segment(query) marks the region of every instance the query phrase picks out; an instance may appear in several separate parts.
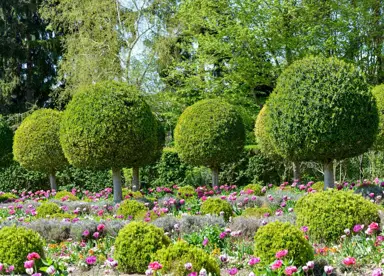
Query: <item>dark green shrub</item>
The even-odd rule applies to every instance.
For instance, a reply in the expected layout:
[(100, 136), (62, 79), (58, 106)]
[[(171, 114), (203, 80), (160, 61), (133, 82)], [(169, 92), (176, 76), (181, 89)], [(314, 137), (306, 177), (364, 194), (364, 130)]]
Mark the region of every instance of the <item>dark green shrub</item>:
[(245, 142), (245, 131), (242, 119), (236, 108), (224, 101), (219, 99), (212, 99), (208, 100), (202, 100), (187, 108), (180, 117), (175, 129), (175, 140), (176, 148), (181, 159), (192, 165), (199, 166), (206, 166), (211, 168), (214, 178), (213, 186), (218, 185), (218, 171), (222, 164), (236, 160), (241, 153)]
[(221, 215), (219, 214), (222, 212), (224, 213), (223, 217), (227, 222), (232, 215), (233, 215), (233, 211), (231, 205), (226, 201), (219, 198), (209, 198), (206, 200), (201, 204), (200, 211), (202, 215), (209, 214)]
[(115, 248), (114, 257), (118, 262), (120, 270), (126, 273), (144, 273), (146, 270), (151, 260), (151, 256), (157, 251), (170, 245), (170, 239), (165, 235), (163, 230), (153, 225), (142, 222), (131, 222), (120, 230), (115, 242)]
[(319, 192), (323, 191), (324, 189), (324, 183), (323, 181), (319, 181), (315, 183), (310, 187), (313, 189)]
[(255, 217), (260, 218), (264, 217), (264, 215), (268, 213), (269, 215), (273, 214), (272, 210), (270, 208), (266, 207), (253, 207), (251, 208), (247, 208), (242, 212), (242, 216), (247, 217)]
[(5, 202), (9, 202), (13, 201), (18, 198), (15, 194), (9, 193), (1, 193), (0, 191), (0, 203)]
[(376, 104), (378, 109), (379, 117), (379, 123), (378, 130), (375, 141), (373, 147), (376, 150), (380, 151), (384, 151), (384, 84), (383, 84), (376, 86), (372, 89), (372, 93), (374, 96), (376, 100)]
[(44, 259), (44, 242), (38, 233), (23, 227), (9, 227), (7, 226), (0, 229), (0, 263), (5, 264), (14, 265), (15, 267), (14, 273), (20, 274), (25, 274), (24, 262), (26, 261), (28, 253), (34, 252), (38, 253)]
[(63, 200), (65, 199), (67, 201), (76, 201), (80, 199), (74, 195), (70, 192), (66, 191), (60, 191), (55, 194), (55, 199), (59, 200)]
[(12, 129), (9, 126), (5, 119), (5, 118), (0, 115), (0, 166), (3, 166), (7, 164), (11, 158), (12, 154), (13, 133)]
[(186, 199), (193, 197), (197, 194), (194, 187), (188, 185), (186, 186), (180, 187), (177, 192), (177, 195), (179, 198)]
[(151, 260), (160, 262), (164, 266), (159, 272), (166, 273), (171, 273), (174, 275), (185, 276), (192, 272), (185, 269), (185, 263), (192, 263), (192, 270), (199, 272), (203, 268), (209, 273), (213, 275), (220, 275), (220, 270), (218, 264), (214, 258), (213, 258), (202, 249), (201, 249), (182, 241), (176, 243), (169, 246), (169, 247), (158, 250)]
[(68, 163), (61, 148), (59, 138), (60, 124), (62, 116), (61, 112), (55, 110), (45, 109), (40, 109), (25, 118), (15, 133), (14, 139), (13, 152), (15, 160), (19, 162), (24, 167), (29, 170), (42, 172), (51, 175), (51, 189), (57, 189), (55, 177), (56, 172), (66, 167)]
[(120, 205), (117, 211), (118, 216), (119, 215), (123, 215), (125, 219), (131, 218), (134, 219), (141, 213), (149, 210), (148, 209), (143, 203), (142, 203), (135, 200), (126, 199), (128, 200), (124, 200)]
[(308, 226), (310, 237), (317, 241), (326, 242), (330, 242), (337, 241), (343, 233), (346, 228), (352, 229), (355, 224), (363, 224), (367, 225), (375, 221), (379, 223), (378, 206), (365, 199), (360, 195), (355, 194), (351, 191), (344, 191), (328, 190), (320, 193), (311, 193), (298, 200), (295, 209), (297, 216), (297, 226)]
[(37, 210), (37, 217), (39, 218), (43, 218), (50, 217), (55, 214), (59, 213), (63, 213), (63, 212), (59, 205), (56, 204), (48, 201), (41, 204), (41, 205), (37, 207), (36, 212)]
[[(258, 196), (262, 196), (264, 193), (263, 194), (262, 189), (263, 187), (259, 184), (249, 184), (242, 189), (242, 190), (248, 194), (253, 194)], [(252, 191), (252, 193), (249, 192)]]
[(269, 223), (265, 226), (259, 228), (254, 237), (255, 247), (254, 255), (260, 257), (263, 264), (269, 264), (276, 260), (275, 254), (282, 250), (288, 250), (288, 255), (284, 258), (287, 260), (293, 260), (293, 264), (298, 265), (303, 265), (314, 259), (314, 252), (313, 248), (305, 238), (302, 232), (295, 226), (289, 223), (284, 223), (276, 221), (276, 222)]
[(371, 192), (372, 193), (376, 196), (381, 195), (383, 195), (384, 188), (380, 186), (375, 184), (371, 184), (365, 185), (364, 184), (357, 187), (356, 186), (355, 193), (360, 194), (364, 197), (370, 197)]

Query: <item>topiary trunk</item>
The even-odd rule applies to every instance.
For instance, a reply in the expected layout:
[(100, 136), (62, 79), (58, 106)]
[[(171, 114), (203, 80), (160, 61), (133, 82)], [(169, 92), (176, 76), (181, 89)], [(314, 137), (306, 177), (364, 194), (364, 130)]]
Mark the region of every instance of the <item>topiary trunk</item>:
[(333, 169), (334, 171), (333, 165), (333, 161), (331, 160), (329, 161), (324, 163), (324, 187), (325, 191), (327, 188), (334, 188), (334, 176)]
[(137, 167), (133, 167), (132, 170), (132, 191), (138, 191), (140, 189), (139, 172), (139, 168)]
[(301, 175), (300, 166), (300, 162), (294, 161), (293, 163), (292, 161), (293, 169), (293, 176), (295, 182), (299, 184), (300, 182)]
[(212, 171), (212, 187), (219, 186), (219, 169), (217, 168), (213, 168), (211, 169)]
[(121, 177), (121, 170), (117, 168), (112, 168), (113, 186), (114, 198), (114, 202), (116, 203), (120, 203), (122, 200), (122, 187), (121, 182), (122, 184)]
[(49, 177), (51, 190), (53, 190), (57, 191), (56, 175), (56, 173), (54, 172), (50, 174)]

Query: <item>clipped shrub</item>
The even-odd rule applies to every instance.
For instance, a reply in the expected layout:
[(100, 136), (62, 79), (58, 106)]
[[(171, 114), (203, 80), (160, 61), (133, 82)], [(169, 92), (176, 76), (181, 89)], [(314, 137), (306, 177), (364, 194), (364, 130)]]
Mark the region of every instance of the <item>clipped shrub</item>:
[(163, 230), (153, 225), (142, 222), (131, 222), (122, 229), (120, 231), (116, 239), (114, 257), (118, 261), (120, 270), (126, 273), (144, 273), (146, 270), (151, 260), (151, 256), (157, 251), (170, 245), (170, 239), (165, 235)]
[(378, 151), (384, 151), (384, 84), (383, 84), (375, 86), (372, 90), (372, 93), (376, 100), (376, 104), (379, 112), (379, 120), (378, 133), (377, 133), (375, 141), (373, 145), (373, 148)]
[(313, 189), (319, 192), (323, 191), (324, 189), (324, 181), (319, 181), (315, 183), (310, 187)]
[(61, 200), (61, 201), (65, 200), (66, 201), (75, 201), (80, 199), (74, 195), (70, 192), (66, 191), (60, 191), (58, 192), (57, 192), (54, 198), (57, 200)]
[(59, 205), (56, 204), (52, 202), (47, 201), (45, 202), (44, 202), (36, 209), (38, 218), (43, 218), (50, 217), (55, 214), (62, 213), (64, 213), (63, 212)]
[(272, 215), (270, 214), (274, 214), (273, 213), (271, 209), (267, 207), (257, 207), (253, 208), (247, 208), (242, 212), (242, 216), (247, 217), (251, 217), (262, 218), (267, 214)]
[(37, 252), (43, 259), (44, 255), (44, 242), (38, 233), (26, 228), (22, 227), (9, 227), (7, 226), (0, 229), (0, 263), (12, 265), (16, 266), (14, 272), (18, 274), (20, 273), (23, 274), (25, 273), (24, 263), (28, 254), (32, 252)]
[(140, 214), (140, 218), (142, 216), (144, 212), (148, 211), (148, 208), (142, 203), (135, 200), (131, 200), (127, 199), (129, 200), (124, 200), (120, 205), (117, 211), (118, 216), (119, 215), (123, 215), (125, 219), (136, 219)]
[(259, 184), (249, 184), (243, 188), (243, 191), (248, 194), (253, 194), (259, 196), (261, 196), (265, 194), (262, 192), (262, 188), (264, 188)]
[(321, 193), (311, 193), (299, 199), (296, 204), (295, 211), (297, 215), (297, 226), (309, 226), (309, 234), (314, 240), (324, 242), (332, 242), (338, 240), (346, 228), (352, 229), (355, 224), (363, 224), (367, 225), (373, 222), (379, 222), (378, 206), (365, 199), (360, 195), (355, 194), (351, 191), (346, 191), (328, 190)]
[(0, 166), (2, 166), (6, 165), (11, 158), (12, 152), (13, 134), (12, 130), (9, 126), (4, 117), (0, 115)]
[(284, 258), (288, 260), (293, 260), (293, 264), (298, 265), (303, 265), (307, 262), (314, 259), (314, 252), (313, 248), (305, 238), (301, 230), (289, 223), (284, 223), (276, 221), (276, 222), (269, 223), (265, 226), (259, 228), (256, 233), (254, 238), (255, 246), (254, 254), (259, 257), (264, 264), (269, 264), (276, 260), (276, 252), (287, 249), (289, 254)]
[(187, 242), (180, 241), (174, 244), (173, 244), (166, 248), (161, 249), (156, 252), (152, 258), (153, 261), (157, 261), (161, 263), (163, 267), (160, 271), (163, 273), (171, 273), (174, 275), (187, 276), (191, 271), (186, 270), (185, 265), (187, 263), (192, 263), (192, 270), (199, 272), (203, 268), (212, 275), (220, 275), (220, 270), (218, 264), (215, 259), (208, 254), (204, 250), (188, 244)]
[(127, 188), (123, 188), (122, 190), (123, 198), (127, 198), (127, 197), (131, 198), (132, 197), (136, 199), (141, 198), (143, 198), (143, 194), (139, 191), (133, 191)]
[(179, 198), (186, 199), (193, 197), (197, 194), (194, 187), (188, 185), (186, 186), (180, 187), (178, 190), (177, 195)]
[(221, 215), (223, 212), (223, 216), (226, 221), (228, 221), (231, 216), (232, 216), (233, 212), (231, 205), (226, 201), (219, 198), (209, 198), (202, 203), (200, 208), (200, 212), (202, 215), (209, 214)]
[(15, 194), (9, 193), (1, 193), (0, 191), (0, 203), (6, 202), (10, 202), (13, 201), (18, 198)]

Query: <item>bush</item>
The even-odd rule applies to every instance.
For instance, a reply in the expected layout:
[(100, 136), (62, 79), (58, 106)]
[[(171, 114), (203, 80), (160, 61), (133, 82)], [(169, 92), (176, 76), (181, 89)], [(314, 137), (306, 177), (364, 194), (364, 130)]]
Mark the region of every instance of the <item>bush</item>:
[(372, 89), (372, 93), (375, 97), (379, 115), (379, 123), (378, 132), (374, 143), (373, 148), (378, 151), (384, 151), (384, 84), (383, 84), (376, 86)]
[(76, 201), (80, 199), (74, 195), (70, 192), (66, 191), (60, 191), (56, 193), (55, 198), (57, 200), (61, 200), (64, 201), (62, 200)]
[(31, 230), (27, 229), (23, 227), (7, 227), (7, 226), (0, 229), (0, 263), (7, 264), (15, 266), (15, 273), (20, 274), (18, 273), (24, 274), (25, 272), (24, 263), (29, 253), (34, 252), (38, 253), (43, 259), (44, 255), (44, 243), (39, 234)]
[(0, 191), (0, 203), (7, 202), (11, 202), (18, 198), (15, 194), (9, 193), (1, 193)]
[(273, 215), (271, 214), (273, 214), (272, 210), (267, 207), (258, 207), (260, 208), (254, 207), (256, 208), (247, 208), (242, 212), (242, 216), (246, 217), (250, 217), (263, 218), (265, 214)]
[(225, 214), (223, 216), (226, 221), (228, 221), (231, 216), (232, 216), (233, 212), (231, 205), (226, 201), (218, 198), (209, 198), (202, 203), (200, 209), (201, 214), (205, 215), (206, 214), (211, 214), (220, 215), (221, 211)]
[(323, 181), (319, 181), (315, 183), (310, 187), (313, 189), (319, 192), (323, 191), (324, 189), (324, 183)]
[(367, 225), (374, 221), (379, 222), (378, 206), (365, 199), (360, 195), (354, 194), (350, 191), (344, 191), (328, 190), (320, 193), (311, 193), (299, 199), (296, 205), (295, 210), (297, 214), (297, 226), (309, 226), (309, 234), (314, 240), (324, 242), (332, 242), (338, 240), (346, 228), (352, 229), (353, 225), (360, 224)]
[(48, 216), (50, 217), (55, 214), (61, 213), (63, 212), (59, 205), (56, 204), (48, 201), (43, 203), (36, 209), (37, 213), (37, 217), (40, 218), (45, 218)]
[(157, 261), (161, 263), (163, 267), (160, 271), (163, 273), (171, 273), (174, 275), (188, 275), (191, 271), (186, 270), (185, 265), (187, 263), (192, 263), (192, 271), (199, 272), (203, 268), (209, 273), (213, 275), (220, 275), (220, 270), (218, 264), (214, 258), (213, 258), (202, 249), (198, 248), (187, 243), (182, 241), (180, 241), (166, 248), (161, 249), (156, 252), (152, 259), (153, 261)]
[(123, 188), (122, 190), (123, 194), (123, 198), (125, 198), (129, 196), (130, 197), (132, 197), (136, 199), (141, 198), (143, 198), (143, 194), (139, 191), (137, 191), (133, 192), (133, 191), (127, 188)]
[(177, 194), (178, 197), (183, 199), (187, 199), (191, 197), (194, 197), (196, 194), (195, 188), (191, 186), (187, 185), (179, 188)]
[[(263, 194), (262, 189), (263, 187), (261, 185), (257, 184), (249, 184), (243, 188), (243, 191), (248, 194), (253, 194), (258, 196), (262, 196), (264, 193)], [(249, 192), (253, 191), (252, 192), (252, 193)]]
[(259, 257), (264, 264), (269, 264), (276, 260), (275, 256), (277, 252), (286, 249), (288, 250), (288, 255), (284, 258), (288, 260), (293, 260), (293, 264), (298, 265), (303, 265), (307, 262), (314, 259), (314, 255), (313, 248), (305, 238), (302, 232), (296, 227), (289, 223), (284, 223), (276, 221), (259, 228), (254, 237), (255, 247), (254, 255)]
[(123, 215), (125, 219), (131, 218), (132, 219), (136, 219), (138, 215), (142, 215), (142, 212), (146, 212), (148, 209), (144, 204), (135, 200), (131, 200), (127, 199), (129, 200), (124, 200), (120, 205), (117, 211), (118, 216), (119, 215)]
[(355, 188), (355, 193), (360, 194), (364, 197), (372, 198), (370, 196), (371, 193), (373, 193), (375, 197), (379, 195), (383, 195), (384, 188), (378, 185), (374, 184), (363, 184)]
[(5, 119), (5, 118), (0, 115), (0, 166), (2, 166), (6, 165), (11, 158), (12, 152), (13, 134), (12, 130), (9, 126)]
[(170, 243), (170, 239), (165, 235), (163, 230), (153, 225), (142, 222), (131, 222), (122, 229), (120, 231), (116, 239), (114, 257), (118, 261), (120, 270), (126, 273), (144, 273), (146, 270), (151, 260), (151, 256), (158, 250), (168, 246)]

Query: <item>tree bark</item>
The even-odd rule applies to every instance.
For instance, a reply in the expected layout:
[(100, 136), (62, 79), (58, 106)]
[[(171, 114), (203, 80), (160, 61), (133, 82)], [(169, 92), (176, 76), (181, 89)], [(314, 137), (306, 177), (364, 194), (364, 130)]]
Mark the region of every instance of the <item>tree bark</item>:
[(325, 163), (324, 164), (324, 187), (325, 191), (327, 188), (334, 188), (334, 175), (333, 170), (334, 170), (333, 166), (333, 162), (332, 160)]
[(213, 168), (211, 169), (212, 171), (212, 187), (214, 188), (215, 186), (219, 186), (219, 169), (217, 168)]
[(140, 190), (140, 186), (139, 173), (139, 168), (137, 167), (133, 167), (132, 170), (132, 191), (136, 191)]
[(122, 195), (121, 174), (121, 170), (117, 168), (112, 168), (113, 182), (114, 200), (115, 203), (120, 203), (122, 200)]
[(300, 162), (295, 161), (292, 163), (293, 167), (293, 173), (294, 181), (298, 184), (300, 184), (301, 173), (300, 168)]
[(56, 173), (54, 172), (49, 175), (51, 190), (53, 190), (57, 191), (56, 175)]

